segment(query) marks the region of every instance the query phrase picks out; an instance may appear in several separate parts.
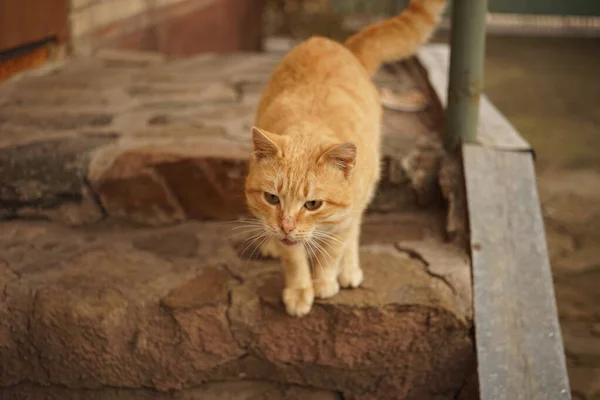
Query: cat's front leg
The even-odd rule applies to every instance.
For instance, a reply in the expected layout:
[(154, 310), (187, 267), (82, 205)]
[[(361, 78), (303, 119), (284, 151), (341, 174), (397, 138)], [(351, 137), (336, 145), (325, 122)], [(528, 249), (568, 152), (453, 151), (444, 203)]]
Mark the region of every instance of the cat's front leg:
[(359, 260), (360, 230), (361, 220), (359, 219), (353, 223), (353, 224), (346, 239), (346, 245), (340, 265), (339, 274), (337, 278), (339, 283), (342, 288), (357, 288), (363, 282), (363, 272), (360, 266)]
[(287, 313), (292, 316), (300, 317), (308, 314), (312, 306), (314, 299), (314, 292), (311, 277), (310, 268), (305, 250), (303, 246), (298, 244), (291, 246), (280, 244), (279, 253), (283, 266), (285, 282), (285, 286), (282, 297)]
[(337, 279), (339, 272), (340, 263), (345, 247), (345, 234), (344, 236), (317, 240), (313, 245), (313, 285), (315, 297), (323, 299), (332, 297), (339, 292), (340, 286)]

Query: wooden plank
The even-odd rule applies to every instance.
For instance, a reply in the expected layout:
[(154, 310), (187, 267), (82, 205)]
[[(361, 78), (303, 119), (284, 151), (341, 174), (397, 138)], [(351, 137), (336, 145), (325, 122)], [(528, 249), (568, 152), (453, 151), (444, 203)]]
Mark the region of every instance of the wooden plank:
[(552, 278), (546, 244), (543, 222), (538, 198), (532, 154), (528, 152), (512, 152), (496, 150), (474, 145), (463, 145), (463, 156), (470, 224), (473, 271), (475, 320), (481, 400), (541, 400), (570, 399), (570, 393), (563, 346), (558, 321)]
[(480, 99), (479, 123), (477, 142), (483, 146), (498, 149), (517, 151), (531, 151), (532, 147), (517, 131), (514, 127), (506, 118), (503, 114), (501, 114), (488, 98), (484, 95)]
[[(496, 108), (485, 95), (480, 98), (480, 104), (479, 121), (477, 143), (483, 146), (488, 147), (507, 150), (530, 151), (531, 147), (512, 125)], [(431, 44), (421, 48), (418, 53), (418, 59), (428, 71), (429, 76), (429, 80), (443, 107), (446, 108), (447, 104), (448, 78), (450, 51), (449, 46), (445, 44)]]

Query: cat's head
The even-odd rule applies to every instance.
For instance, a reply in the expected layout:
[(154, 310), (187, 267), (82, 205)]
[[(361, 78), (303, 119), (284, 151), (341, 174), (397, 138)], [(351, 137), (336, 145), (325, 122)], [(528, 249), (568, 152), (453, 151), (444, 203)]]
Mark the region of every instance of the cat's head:
[(353, 197), (350, 179), (354, 168), (356, 157), (356, 146), (351, 142), (316, 145), (308, 142), (301, 137), (276, 135), (253, 127), (253, 149), (248, 176), (246, 180), (246, 199), (249, 209), (262, 224), (267, 234), (288, 245), (321, 239), (346, 220), (352, 212), (353, 206), (352, 201)]

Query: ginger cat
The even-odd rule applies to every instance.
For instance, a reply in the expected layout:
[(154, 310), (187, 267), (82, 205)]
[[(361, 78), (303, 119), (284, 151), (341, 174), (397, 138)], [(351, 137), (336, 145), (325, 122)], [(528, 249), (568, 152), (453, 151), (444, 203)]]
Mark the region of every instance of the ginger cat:
[(398, 16), (368, 27), (348, 39), (344, 45), (319, 37), (310, 38), (288, 53), (273, 73), (262, 95), (256, 118), (256, 126), (252, 130), (254, 148), (250, 162), (245, 191), (247, 204), (263, 230), (261, 253), (280, 257), (285, 278), (283, 299), (288, 315), (301, 317), (309, 313), (315, 298), (329, 298), (338, 293), (341, 288), (357, 288), (364, 279), (359, 260), (359, 238), (362, 214), (372, 198), (380, 175), (380, 122), (382, 113), (378, 91), (370, 78), (383, 63), (398, 60), (412, 55), (431, 35), (445, 7), (446, 0), (412, 0), (409, 6)]

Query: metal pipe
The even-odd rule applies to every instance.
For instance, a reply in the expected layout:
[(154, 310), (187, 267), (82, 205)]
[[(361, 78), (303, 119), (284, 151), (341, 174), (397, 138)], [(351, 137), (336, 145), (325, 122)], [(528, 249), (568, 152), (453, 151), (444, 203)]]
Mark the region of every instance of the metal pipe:
[(471, 143), (476, 141), (480, 97), (483, 86), (483, 68), (485, 49), (485, 22), (488, 0), (454, 0), (453, 4), (451, 22), (451, 51), (445, 134), (444, 138), (446, 149), (450, 151), (455, 151), (461, 143)]

